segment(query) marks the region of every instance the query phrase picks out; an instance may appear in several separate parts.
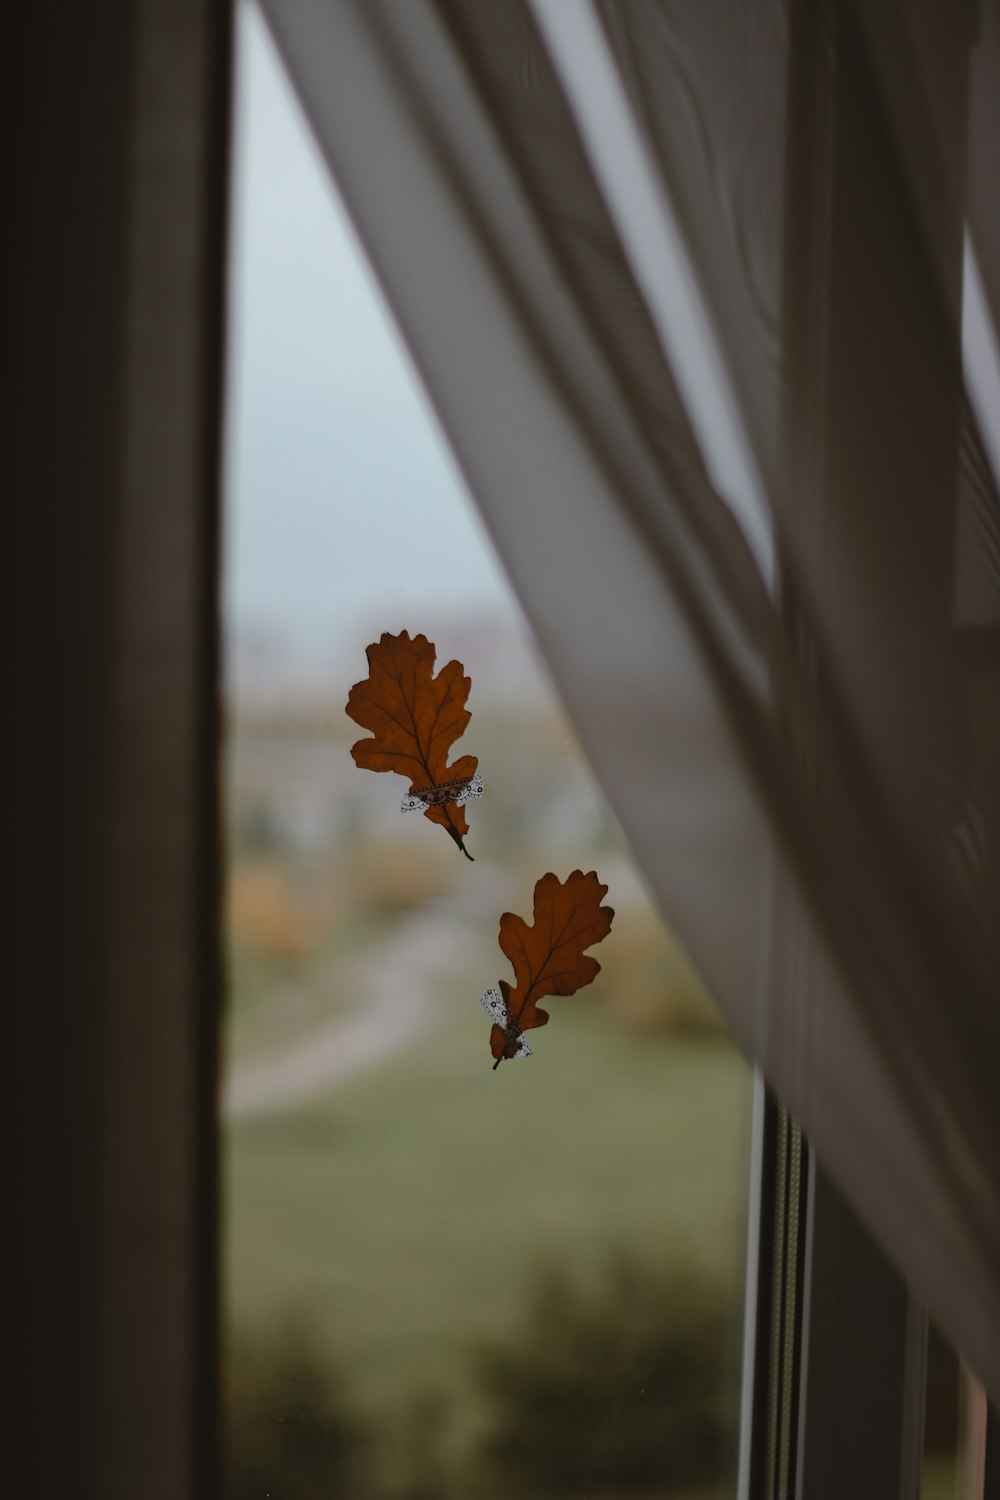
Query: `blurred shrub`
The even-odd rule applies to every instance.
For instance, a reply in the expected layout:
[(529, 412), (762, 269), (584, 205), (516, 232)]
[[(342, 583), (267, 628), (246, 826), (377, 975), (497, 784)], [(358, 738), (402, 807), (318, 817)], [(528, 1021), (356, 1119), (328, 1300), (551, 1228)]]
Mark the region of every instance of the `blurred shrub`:
[[(685, 1485), (707, 1483), (718, 1477), (736, 1440), (737, 1394), (729, 1378), (730, 1310), (715, 1285), (691, 1274), (654, 1272), (621, 1255), (595, 1287), (570, 1283), (556, 1265), (542, 1270), (527, 1297), (519, 1339), (481, 1349), (477, 1361), (478, 1371), (492, 1414), (480, 1453), (484, 1473), (494, 1475), (499, 1493), (552, 1496), (673, 1493)], [(506, 1317), (513, 1306), (508, 1295), (498, 1294), (497, 1311)]]
[(667, 933), (650, 909), (638, 909), (621, 913), (616, 918), (613, 937), (601, 954), (602, 972), (599, 991), (594, 989), (594, 1003), (600, 1002), (609, 1018), (626, 1029), (650, 1033), (680, 1033), (723, 1038), (729, 1035), (694, 968), (676, 940)]
[(339, 1384), (303, 1329), (291, 1326), (276, 1334), (272, 1342), (233, 1351), (225, 1372), (223, 1500), (337, 1500), (356, 1500), (371, 1493), (364, 1484), (371, 1435), (345, 1402)]
[(288, 870), (274, 861), (256, 860), (237, 864), (231, 869), (228, 899), (228, 918), (231, 937), (251, 954), (272, 959), (295, 959), (305, 957), (313, 952), (322, 938), (323, 928), (298, 890)]
[(431, 1386), (416, 1394), (403, 1412), (395, 1437), (398, 1459), (398, 1475), (389, 1490), (393, 1500), (444, 1500), (456, 1493), (451, 1461), (447, 1451), (447, 1441), (451, 1404), (447, 1395)]

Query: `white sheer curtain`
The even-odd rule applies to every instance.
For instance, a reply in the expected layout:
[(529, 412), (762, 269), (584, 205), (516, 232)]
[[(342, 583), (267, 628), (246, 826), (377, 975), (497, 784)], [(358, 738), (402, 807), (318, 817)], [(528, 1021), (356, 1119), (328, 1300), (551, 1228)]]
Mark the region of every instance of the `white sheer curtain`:
[(996, 1398), (1000, 1398), (1000, 875), (1000, 510), (990, 457), (1000, 269), (987, 136), (999, 112), (997, 17), (963, 7), (843, 4), (650, 0), (264, 0), (267, 16), (335, 175), (593, 764), (668, 918), (687, 944), (740, 1041), (814, 1141), (821, 1159)]

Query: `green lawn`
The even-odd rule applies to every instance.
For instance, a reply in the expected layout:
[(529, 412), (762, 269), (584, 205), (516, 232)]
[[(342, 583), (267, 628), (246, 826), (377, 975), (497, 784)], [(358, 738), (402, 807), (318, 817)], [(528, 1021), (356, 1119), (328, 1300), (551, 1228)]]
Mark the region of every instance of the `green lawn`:
[(646, 1265), (688, 1267), (716, 1283), (737, 1324), (742, 1283), (743, 1221), (749, 1125), (749, 1072), (725, 1041), (642, 1034), (615, 1028), (587, 1001), (555, 1001), (550, 1027), (533, 1035), (534, 1057), (491, 1071), (487, 1020), (465, 994), (448, 1001), (442, 1027), (387, 1065), (301, 1109), (239, 1123), (228, 1130), (225, 1165), (226, 1224), (225, 1285), (231, 1342), (261, 1347), (286, 1324), (305, 1329), (318, 1358), (341, 1376), (355, 1405), (374, 1422), (401, 1430), (410, 1415), (440, 1403), (459, 1442), (480, 1416), (469, 1356), (483, 1341), (515, 1339), (524, 1322), (526, 1289), (540, 1264), (557, 1262), (569, 1280), (597, 1281), (610, 1253), (622, 1251)]

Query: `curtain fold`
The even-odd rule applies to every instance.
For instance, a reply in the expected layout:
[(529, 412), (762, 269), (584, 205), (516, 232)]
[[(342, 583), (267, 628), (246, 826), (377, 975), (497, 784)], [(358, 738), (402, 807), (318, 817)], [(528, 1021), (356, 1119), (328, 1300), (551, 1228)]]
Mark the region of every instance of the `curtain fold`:
[[(832, 4), (713, 3), (477, 4), (464, 0), (264, 0), (269, 23), (435, 406), (603, 787), (668, 918), (691, 952), (737, 1037), (814, 1141), (822, 1160), (991, 1391), (1000, 1398), (1000, 1044), (998, 827), (1000, 734), (1000, 511), (978, 395), (969, 400), (962, 339), (963, 271), (973, 244), (989, 309), (998, 271), (982, 180), (981, 120), (991, 119), (994, 31), (941, 20), (936, 8)], [(674, 334), (684, 318), (661, 248), (673, 242), (693, 272), (706, 359)], [(714, 370), (730, 417), (710, 424)]]

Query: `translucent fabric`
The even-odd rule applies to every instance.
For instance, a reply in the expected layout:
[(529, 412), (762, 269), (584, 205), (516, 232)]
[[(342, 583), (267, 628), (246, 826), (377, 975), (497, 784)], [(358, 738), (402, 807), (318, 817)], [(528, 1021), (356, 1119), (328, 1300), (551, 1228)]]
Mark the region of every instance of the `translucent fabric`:
[(965, 1357), (1000, 1399), (1000, 874), (1000, 516), (994, 467), (998, 239), (988, 172), (1000, 44), (995, 17), (963, 6), (727, 3), (368, 0), (266, 0), (265, 11), (327, 157), (590, 758), (645, 873), (745, 1049), (812, 1138), (822, 1160)]

